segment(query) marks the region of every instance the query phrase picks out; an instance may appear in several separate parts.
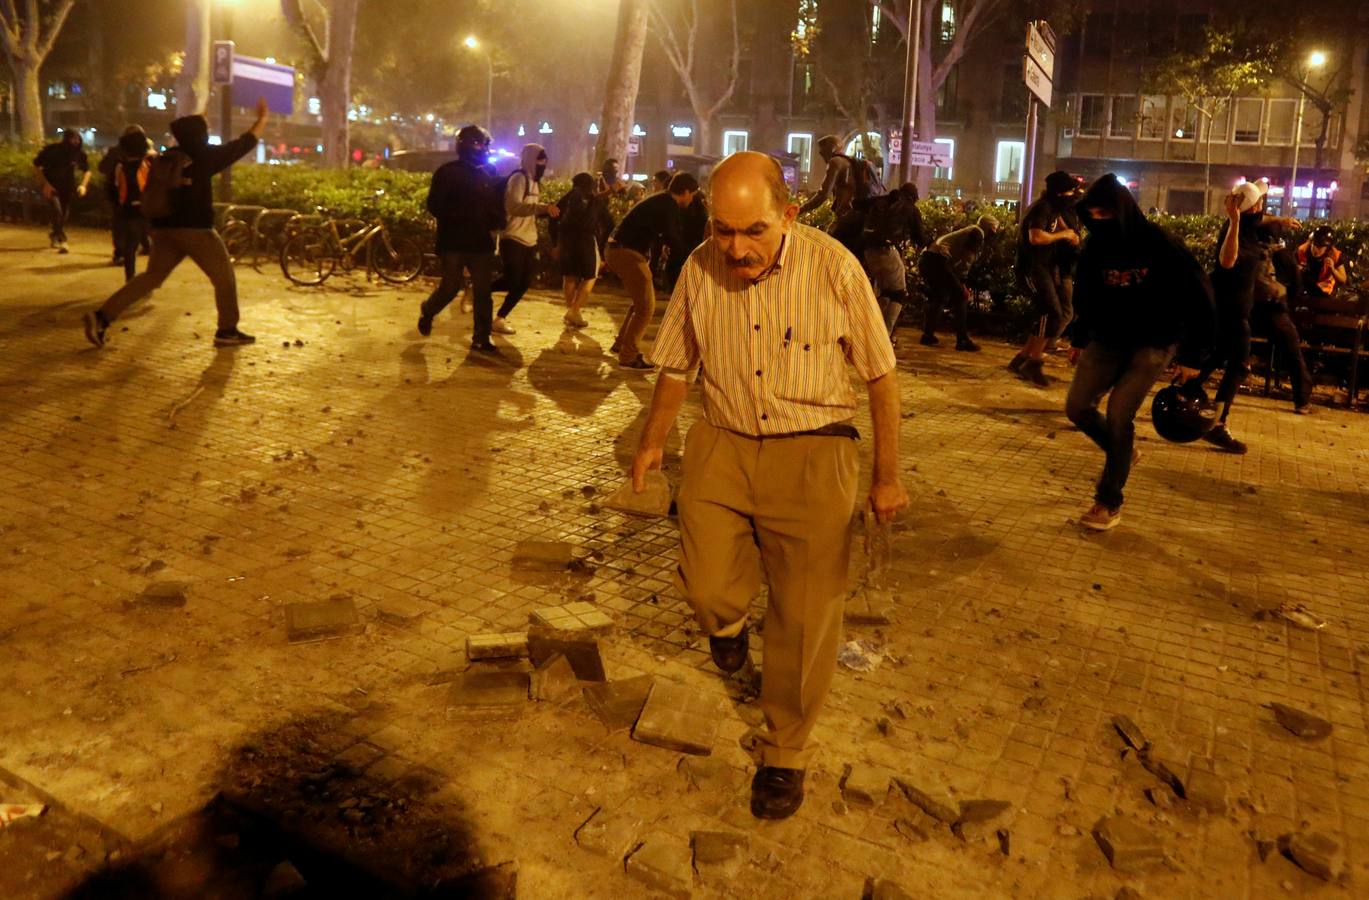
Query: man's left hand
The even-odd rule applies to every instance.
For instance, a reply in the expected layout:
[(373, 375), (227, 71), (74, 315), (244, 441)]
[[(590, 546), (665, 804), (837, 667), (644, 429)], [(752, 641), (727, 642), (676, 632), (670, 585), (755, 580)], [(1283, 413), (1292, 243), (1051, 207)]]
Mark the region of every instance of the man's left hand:
[(887, 524), (893, 520), (897, 513), (908, 506), (909, 500), (907, 493), (900, 480), (896, 479), (890, 482), (876, 482), (872, 484), (869, 500), (869, 504), (875, 514), (878, 524)]

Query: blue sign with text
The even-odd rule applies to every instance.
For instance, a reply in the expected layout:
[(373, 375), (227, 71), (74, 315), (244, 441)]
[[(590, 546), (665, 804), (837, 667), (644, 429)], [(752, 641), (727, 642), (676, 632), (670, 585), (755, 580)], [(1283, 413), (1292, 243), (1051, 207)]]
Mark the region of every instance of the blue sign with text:
[(287, 116), (293, 113), (295, 74), (294, 68), (236, 54), (233, 59), (232, 98), (236, 106), (247, 108), (255, 106), (258, 98), (265, 98), (269, 109), (274, 113)]

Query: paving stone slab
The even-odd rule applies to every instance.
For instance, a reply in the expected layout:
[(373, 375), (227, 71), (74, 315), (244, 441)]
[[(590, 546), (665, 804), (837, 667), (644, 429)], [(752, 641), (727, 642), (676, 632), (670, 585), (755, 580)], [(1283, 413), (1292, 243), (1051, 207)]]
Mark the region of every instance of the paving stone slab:
[(691, 843), (695, 868), (726, 864), (737, 860), (747, 853), (749, 846), (749, 837), (743, 833), (726, 831), (698, 830), (691, 833)]
[(659, 681), (654, 684), (632, 734), (634, 740), (686, 753), (709, 756), (712, 752), (721, 720), (721, 703), (719, 698), (671, 682)]
[(976, 799), (960, 802), (959, 818), (952, 826), (952, 832), (963, 841), (970, 841), (996, 836), (998, 832), (1005, 831), (1012, 823), (1015, 817), (1015, 810), (1009, 801), (990, 799)]
[(359, 631), (359, 617), (353, 599), (349, 597), (339, 597), (324, 601), (289, 604), (285, 608), (288, 642), (297, 643), (336, 639)]
[(742, 772), (721, 757), (685, 755), (680, 758), (676, 768), (678, 773), (685, 779), (689, 790), (700, 791), (719, 796), (727, 796), (736, 790), (742, 780)]
[(536, 668), (530, 675), (530, 695), (532, 699), (540, 701), (558, 701), (575, 691), (579, 684), (572, 666), (564, 655), (558, 653)]
[(1344, 854), (1340, 843), (1324, 833), (1313, 831), (1303, 831), (1282, 836), (1279, 840), (1281, 850), (1295, 863), (1305, 871), (1317, 877), (1328, 881), (1338, 879), (1344, 869)]
[(466, 671), (452, 686), (449, 696), (447, 712), (449, 716), (513, 714), (525, 706), (529, 699), (530, 680), (527, 672), (489, 671)]
[(1117, 715), (1112, 718), (1112, 725), (1128, 746), (1139, 751), (1146, 749), (1150, 743), (1141, 730), (1130, 718), (1124, 715)]
[(692, 896), (693, 882), (692, 856), (690, 846), (679, 837), (662, 832), (654, 832), (645, 838), (643, 845), (627, 859), (626, 869), (629, 876), (661, 893), (684, 900)]
[(872, 807), (879, 805), (887, 798), (891, 777), (889, 771), (863, 763), (847, 764), (845, 775), (840, 784), (841, 793), (844, 800), (853, 806)]
[(467, 659), (472, 661), (523, 657), (528, 654), (527, 634), (520, 632), (469, 635), (466, 640), (466, 651)]
[(871, 876), (866, 880), (862, 894), (862, 900), (913, 900), (913, 895), (896, 882), (890, 879), (878, 878)]
[(402, 597), (382, 601), (377, 604), (376, 610), (378, 619), (386, 624), (402, 628), (413, 628), (420, 622), (427, 611), (427, 607), (421, 602), (411, 598)]
[(574, 836), (577, 846), (587, 851), (608, 857), (620, 863), (638, 842), (638, 838), (645, 826), (644, 820), (639, 816), (605, 808), (595, 810), (576, 831)]
[(563, 639), (537, 628), (530, 628), (527, 638), (528, 655), (535, 666), (543, 664), (557, 655), (563, 655), (569, 662), (577, 677), (582, 681), (603, 682), (608, 681), (607, 672), (597, 638)]
[(1224, 814), (1228, 807), (1228, 789), (1226, 781), (1214, 773), (1212, 760), (1194, 758), (1184, 781), (1184, 797), (1191, 804), (1202, 811), (1216, 815)]
[(139, 597), (144, 604), (155, 606), (177, 608), (185, 606), (191, 589), (191, 582), (179, 580), (160, 580), (147, 585)]
[(1277, 722), (1289, 732), (1305, 740), (1312, 741), (1320, 740), (1330, 735), (1333, 729), (1332, 724), (1327, 720), (1302, 710), (1279, 703), (1269, 703), (1269, 707), (1273, 712)]
[(645, 490), (640, 494), (635, 492), (630, 478), (603, 502), (603, 507), (629, 515), (657, 518), (668, 517), (673, 497), (670, 483), (664, 474), (657, 469), (647, 473)]
[(588, 704), (609, 731), (614, 732), (630, 728), (637, 722), (655, 681), (653, 675), (642, 675), (627, 679), (590, 685), (583, 687), (583, 694)]
[(909, 800), (935, 819), (948, 825), (952, 824), (959, 818), (960, 808), (959, 802), (939, 779), (932, 775), (924, 773), (916, 776), (895, 776), (895, 781), (903, 791)]
[(1114, 869), (1126, 871), (1135, 871), (1161, 862), (1164, 858), (1164, 846), (1160, 838), (1130, 818), (1119, 816), (1101, 818), (1093, 830), (1093, 835), (1100, 848)]
[(600, 609), (592, 604), (580, 601), (568, 604), (535, 609), (529, 615), (529, 626), (545, 628), (564, 636), (569, 634), (604, 635), (611, 633), (615, 626), (614, 620)]
[(537, 572), (551, 572), (565, 570), (574, 561), (574, 551), (572, 545), (568, 542), (523, 540), (517, 543), (512, 558), (512, 567), (518, 571)]

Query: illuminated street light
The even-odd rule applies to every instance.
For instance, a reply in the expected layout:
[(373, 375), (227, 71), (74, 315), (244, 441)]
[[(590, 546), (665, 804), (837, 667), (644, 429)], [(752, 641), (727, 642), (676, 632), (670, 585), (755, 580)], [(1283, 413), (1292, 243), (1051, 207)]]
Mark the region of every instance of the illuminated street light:
[(1327, 58), (1326, 53), (1320, 50), (1315, 50), (1310, 53), (1307, 61), (1310, 68), (1319, 68), (1325, 65)]
[[(1292, 165), (1289, 183), (1291, 189), (1297, 182), (1300, 149), (1303, 127), (1305, 103), (1308, 87), (1306, 83), (1312, 69), (1321, 69), (1327, 63), (1327, 54), (1321, 50), (1314, 50), (1309, 53), (1306, 62), (1308, 69), (1302, 75), (1296, 119)], [(1296, 197), (1289, 196), (1291, 209), (1285, 213), (1296, 216)]]
[(463, 42), (466, 47), (470, 49), (478, 49), (479, 45), (479, 40), (473, 35), (468, 35)]

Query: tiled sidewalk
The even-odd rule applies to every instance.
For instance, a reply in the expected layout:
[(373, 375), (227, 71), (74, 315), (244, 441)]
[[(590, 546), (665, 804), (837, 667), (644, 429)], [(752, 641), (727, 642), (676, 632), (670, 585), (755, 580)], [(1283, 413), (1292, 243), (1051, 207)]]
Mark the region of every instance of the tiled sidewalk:
[[(41, 230), (2, 226), (0, 307), (0, 723), (0, 767), (126, 838), (125, 864), (221, 790), (277, 809), (299, 773), (343, 755), (368, 783), (418, 797), (409, 818), (462, 837), (488, 865), (516, 859), (520, 897), (631, 897), (647, 889), (616, 860), (579, 847), (573, 834), (591, 813), (642, 822), (635, 840), (673, 860), (696, 828), (746, 832), (751, 844), (734, 876), (700, 873), (696, 896), (857, 897), (866, 876), (889, 877), (917, 896), (1110, 897), (1125, 883), (1159, 898), (1365, 892), (1369, 878), (1369, 759), (1363, 667), (1369, 663), (1369, 416), (1337, 409), (1295, 418), (1287, 401), (1242, 396), (1232, 428), (1252, 446), (1245, 458), (1157, 441), (1147, 421), (1122, 527), (1104, 536), (1085, 536), (1072, 521), (1086, 507), (1102, 457), (1062, 418), (1063, 385), (1037, 391), (1002, 371), (1010, 348), (990, 342), (977, 357), (904, 343), (904, 475), (914, 502), (894, 534), (895, 623), (852, 627), (850, 637), (882, 642), (885, 656), (871, 673), (841, 669), (818, 735), (824, 745), (801, 814), (783, 824), (757, 824), (745, 809), (751, 762), (741, 743), (760, 717), (741, 684), (723, 685), (672, 583), (676, 526), (599, 510), (629, 462), (652, 382), (620, 373), (605, 354), (621, 299), (591, 309), (586, 334), (563, 333), (551, 295), (533, 294), (518, 308), (503, 360), (467, 359), (469, 323), (444, 315), (427, 341), (414, 331), (419, 289), (292, 290), (277, 273), (239, 272), (252, 348), (215, 352), (209, 285), (188, 263), (97, 352), (83, 342), (77, 318), (118, 284), (101, 234), (78, 234), (72, 256), (49, 255)], [(613, 680), (646, 673), (731, 697), (710, 770), (677, 770), (681, 755), (608, 733), (578, 695), (500, 719), (449, 718), (446, 706), (470, 633), (524, 630), (531, 609), (582, 599), (593, 601), (620, 626), (605, 647)], [(1008, 799), (1014, 808), (982, 838), (963, 842), (895, 791), (872, 810), (843, 802), (837, 781), (856, 762), (918, 782), (938, 777), (959, 800)], [(1119, 713), (1134, 719), (1179, 776), (1210, 763), (1229, 793), (1225, 814), (1152, 806), (1144, 790), (1159, 786), (1109, 724)], [(341, 595), (354, 598), (364, 630), (333, 642), (287, 644), (283, 605)], [(1119, 811), (1162, 838), (1168, 861), (1130, 875), (1110, 868), (1089, 830)], [(1339, 884), (1316, 880), (1275, 851), (1262, 863), (1256, 841), (1304, 829), (1322, 830), (1343, 845), (1347, 872)], [(100, 860), (30, 858), (28, 872), (0, 877), (16, 896), (56, 896)], [(509, 561), (520, 540), (569, 541), (586, 565), (561, 575), (514, 572)], [(341, 854), (411, 848), (403, 815), (342, 831)], [(1306, 743), (1279, 727), (1264, 704), (1275, 701), (1319, 713), (1335, 725), (1329, 739)], [(134, 602), (148, 582), (175, 577), (192, 583), (184, 608)], [(1330, 624), (1310, 632), (1258, 612), (1301, 602)], [(23, 837), (14, 826), (0, 831), (0, 859)], [(331, 806), (319, 828), (343, 828)], [(1006, 856), (993, 832), (1011, 835)]]

